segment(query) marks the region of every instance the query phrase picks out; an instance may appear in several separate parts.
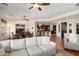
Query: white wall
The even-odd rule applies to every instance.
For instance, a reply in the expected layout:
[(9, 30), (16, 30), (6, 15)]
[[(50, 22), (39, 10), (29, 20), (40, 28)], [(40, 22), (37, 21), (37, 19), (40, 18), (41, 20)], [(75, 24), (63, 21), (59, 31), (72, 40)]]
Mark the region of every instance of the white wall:
[[(60, 37), (61, 37), (61, 22), (57, 22), (56, 27), (56, 35)], [(59, 27), (58, 27), (60, 24), (60, 33), (59, 31)]]
[(53, 24), (50, 24), (50, 31), (53, 30)]
[[(76, 23), (79, 23), (79, 21), (78, 21), (75, 19), (69, 19), (71, 20), (61, 21), (57, 22), (57, 25), (56, 23), (57, 28), (56, 32), (57, 36), (61, 37), (61, 23), (63, 22), (67, 22), (67, 33), (69, 33), (69, 28), (70, 28), (72, 29), (72, 33), (75, 34), (76, 34)], [(60, 23), (60, 32), (58, 32), (59, 28), (58, 30), (58, 26)], [(72, 26), (70, 27), (69, 26), (69, 24), (72, 24)]]

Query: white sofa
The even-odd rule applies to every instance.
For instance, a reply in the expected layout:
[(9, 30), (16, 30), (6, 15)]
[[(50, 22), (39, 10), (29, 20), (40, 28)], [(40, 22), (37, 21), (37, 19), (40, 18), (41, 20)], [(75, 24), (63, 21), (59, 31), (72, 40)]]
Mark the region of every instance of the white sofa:
[(55, 43), (50, 41), (49, 38), (50, 37), (33, 37), (29, 38), (19, 39), (14, 40), (10, 40), (0, 41), (0, 45), (1, 45), (3, 49), (4, 47), (5, 53), (6, 54), (2, 53), (5, 55), (7, 54), (9, 56), (51, 56), (56, 54), (56, 44)]
[(79, 35), (77, 34), (69, 34), (65, 33), (64, 36), (64, 48), (72, 50), (79, 51)]

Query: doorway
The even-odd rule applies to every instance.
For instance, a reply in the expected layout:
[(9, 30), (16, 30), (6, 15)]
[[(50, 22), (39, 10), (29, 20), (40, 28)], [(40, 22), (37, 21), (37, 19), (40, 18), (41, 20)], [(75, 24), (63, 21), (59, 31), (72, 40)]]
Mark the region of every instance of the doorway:
[(61, 37), (64, 38), (64, 33), (67, 33), (67, 22), (62, 22), (61, 25)]
[(56, 35), (56, 25), (53, 25), (53, 30)]
[(56, 25), (51, 26), (53, 27), (51, 31), (51, 35), (56, 36)]

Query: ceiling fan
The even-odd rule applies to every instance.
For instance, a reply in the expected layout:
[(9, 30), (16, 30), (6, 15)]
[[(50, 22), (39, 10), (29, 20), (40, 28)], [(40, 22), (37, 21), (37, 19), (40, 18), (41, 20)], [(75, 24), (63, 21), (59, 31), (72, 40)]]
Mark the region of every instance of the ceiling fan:
[(37, 8), (40, 12), (42, 10), (41, 6), (47, 6), (51, 4), (49, 3), (30, 3), (33, 4), (32, 7), (29, 8), (29, 10), (33, 8)]
[(26, 16), (24, 16), (23, 20), (29, 21), (31, 19), (26, 18)]
[(79, 3), (74, 4), (77, 6), (79, 6)]
[(0, 3), (0, 8), (2, 9), (6, 9), (3, 7), (7, 7), (9, 5), (6, 3)]

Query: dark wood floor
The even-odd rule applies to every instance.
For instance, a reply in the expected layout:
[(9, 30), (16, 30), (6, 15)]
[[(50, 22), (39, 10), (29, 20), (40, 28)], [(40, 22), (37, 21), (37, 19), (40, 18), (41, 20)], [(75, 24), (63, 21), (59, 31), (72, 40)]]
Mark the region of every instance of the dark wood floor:
[(66, 49), (64, 49), (63, 43), (63, 39), (54, 35), (53, 37), (52, 35), (50, 40), (56, 42), (56, 45), (57, 49), (60, 49), (70, 53), (76, 56), (79, 56), (79, 51), (75, 51)]

